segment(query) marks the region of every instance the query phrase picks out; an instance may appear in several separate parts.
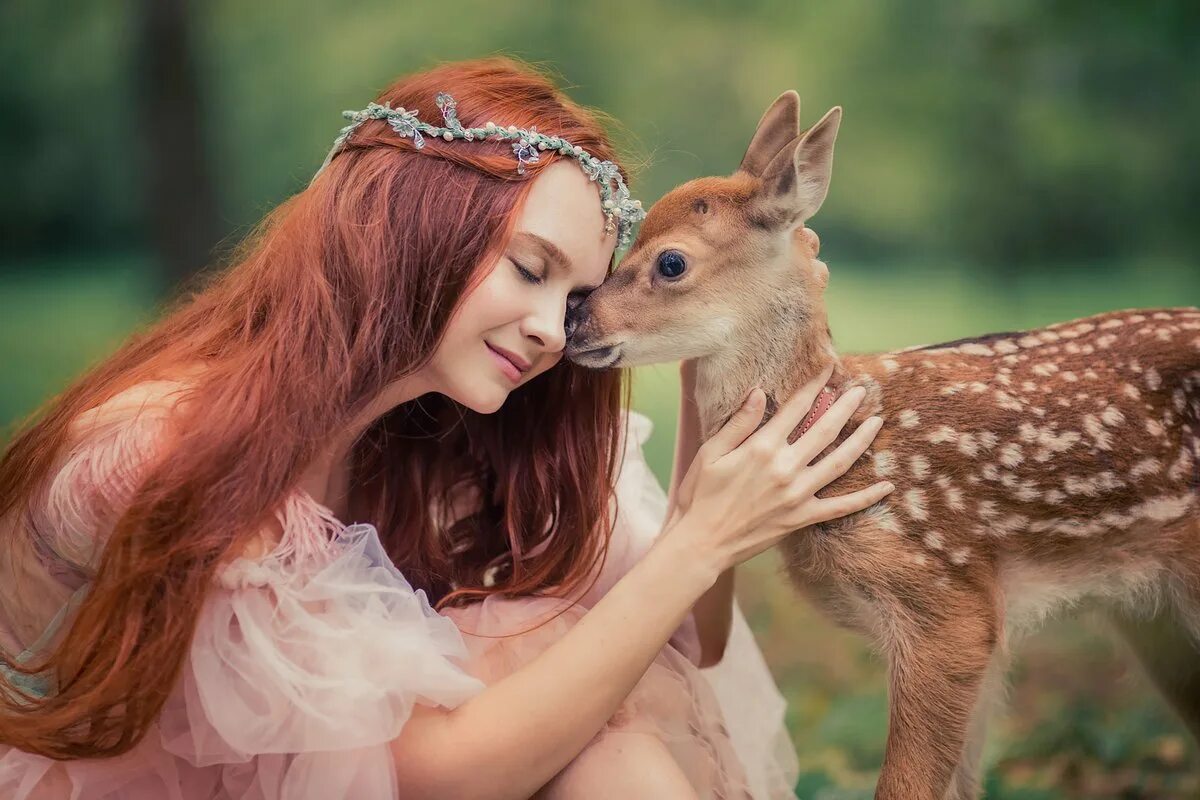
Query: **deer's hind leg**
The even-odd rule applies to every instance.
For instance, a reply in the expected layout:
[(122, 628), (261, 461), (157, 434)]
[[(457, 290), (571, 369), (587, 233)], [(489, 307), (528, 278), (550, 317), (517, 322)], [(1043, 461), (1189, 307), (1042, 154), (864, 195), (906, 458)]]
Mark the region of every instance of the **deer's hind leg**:
[[(1167, 595), (1168, 601), (1160, 605), (1152, 616), (1138, 615), (1133, 611), (1121, 609), (1109, 613), (1110, 619), (1162, 696), (1172, 707), (1187, 727), (1196, 741), (1200, 743), (1200, 562), (1197, 562), (1193, 576), (1175, 576), (1182, 579), (1176, 591)], [(1187, 568), (1188, 562), (1178, 561), (1175, 569)]]

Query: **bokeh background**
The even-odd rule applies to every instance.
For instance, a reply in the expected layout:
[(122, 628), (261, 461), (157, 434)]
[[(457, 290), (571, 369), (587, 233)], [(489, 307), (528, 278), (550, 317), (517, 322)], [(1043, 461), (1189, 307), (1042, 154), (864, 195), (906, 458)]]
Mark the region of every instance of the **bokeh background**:
[[(551, 69), (576, 100), (609, 113), (628, 163), (640, 165), (634, 192), (648, 203), (687, 178), (734, 170), (761, 112), (785, 88), (799, 90), (806, 125), (835, 104), (845, 108), (830, 196), (813, 225), (832, 275), (828, 298), (836, 341), (844, 352), (880, 350), (1036, 325), (1124, 307), (1195, 304), (1200, 300), (1200, 67), (1200, 6), (1193, 2), (966, 0), (939, 2), (744, 2), (448, 3), (131, 0), (5, 0), (0, 6), (0, 419), (6, 430), (144, 323), (181, 279), (214, 262), (275, 204), (304, 187), (341, 125), (340, 110), (361, 107), (393, 77), (442, 61), (504, 52)], [(992, 730), (986, 788), (988, 798), (1175, 798), (1200, 794), (1197, 752), (1181, 727), (1095, 624), (1073, 615), (1025, 642), (1012, 676), (1011, 704)], [(883, 663), (858, 638), (833, 628), (789, 592), (769, 554), (742, 570), (738, 594), (790, 704), (788, 720), (803, 768), (798, 796), (825, 799), (870, 797), (887, 725)], [(663, 480), (668, 477), (678, 393), (676, 369), (671, 366), (637, 371), (634, 403), (657, 423), (647, 454)]]

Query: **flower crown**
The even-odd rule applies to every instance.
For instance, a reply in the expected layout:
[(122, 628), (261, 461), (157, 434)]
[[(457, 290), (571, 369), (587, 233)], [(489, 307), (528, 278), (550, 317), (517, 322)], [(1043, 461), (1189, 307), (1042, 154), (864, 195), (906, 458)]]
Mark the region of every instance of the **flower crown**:
[(610, 161), (597, 159), (579, 147), (560, 137), (546, 135), (533, 128), (503, 127), (490, 121), (480, 128), (464, 128), (457, 118), (457, 104), (449, 94), (443, 92), (436, 95), (435, 101), (442, 113), (446, 126), (441, 127), (419, 120), (416, 111), (372, 103), (362, 111), (344, 111), (342, 116), (353, 121), (341, 130), (317, 175), (341, 149), (353, 131), (363, 122), (373, 119), (384, 119), (401, 137), (410, 138), (418, 151), (424, 147), (424, 135), (439, 137), (449, 142), (458, 139), (468, 141), (512, 141), (512, 149), (517, 161), (517, 173), (524, 176), (526, 164), (539, 162), (539, 151), (552, 150), (575, 159), (589, 179), (598, 184), (603, 210), (607, 220), (605, 230), (607, 234), (618, 233), (618, 246), (625, 247), (632, 239), (633, 226), (647, 215), (640, 201), (632, 199), (616, 164)]

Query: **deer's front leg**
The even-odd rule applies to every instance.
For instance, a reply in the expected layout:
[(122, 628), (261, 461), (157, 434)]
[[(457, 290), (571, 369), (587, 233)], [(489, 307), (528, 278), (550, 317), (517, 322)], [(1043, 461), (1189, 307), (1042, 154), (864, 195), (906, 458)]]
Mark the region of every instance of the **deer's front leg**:
[(890, 702), (889, 731), (884, 761), (876, 791), (876, 800), (942, 800), (962, 754), (975, 708), (999, 635), (999, 620), (993, 605), (984, 598), (965, 593), (924, 604), (924, 613), (897, 608), (892, 611), (886, 646), (890, 662)]

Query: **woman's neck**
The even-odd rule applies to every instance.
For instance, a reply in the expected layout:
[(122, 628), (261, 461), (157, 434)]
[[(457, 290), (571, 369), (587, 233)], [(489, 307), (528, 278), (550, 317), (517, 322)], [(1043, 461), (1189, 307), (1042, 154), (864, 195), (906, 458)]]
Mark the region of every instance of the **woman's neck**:
[(423, 394), (417, 379), (393, 382), (345, 425), (331, 436), (305, 470), (299, 483), (300, 487), (315, 500), (330, 509), (340, 519), (345, 520), (349, 513), (348, 502), (351, 479), (351, 458), (353, 446), (371, 425), (390, 410)]

